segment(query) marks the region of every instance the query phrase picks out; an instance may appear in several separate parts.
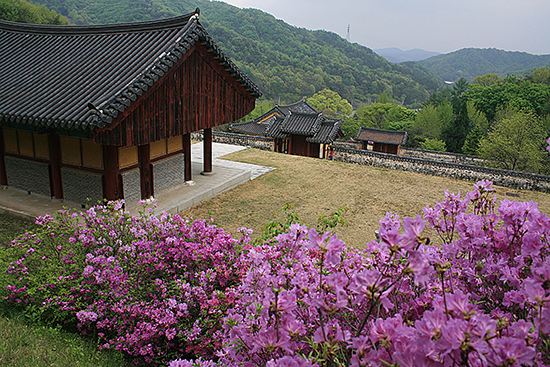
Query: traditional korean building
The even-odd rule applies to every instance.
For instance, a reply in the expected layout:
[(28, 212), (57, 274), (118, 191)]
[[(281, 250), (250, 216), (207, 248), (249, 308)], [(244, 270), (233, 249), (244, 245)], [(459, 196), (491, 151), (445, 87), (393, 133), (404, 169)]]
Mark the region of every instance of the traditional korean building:
[(407, 132), (403, 131), (397, 131), (377, 129), (372, 128), (360, 127), (355, 139), (358, 141), (362, 141), (364, 150), (372, 149), (373, 151), (391, 154), (399, 154), (399, 147), (405, 144), (408, 138)]
[(79, 203), (104, 199), (124, 199), (128, 202), (137, 202), (191, 180), (190, 133), (204, 129), (204, 172), (212, 172), (212, 127), (238, 120), (250, 112), (261, 93), (257, 87), (218, 47), (200, 23), (198, 8), (194, 13), (163, 20), (124, 24), (89, 26), (57, 26), (28, 24), (0, 21), (0, 184), (29, 192)]
[(274, 151), (284, 153), (303, 156), (325, 158), (328, 146), (337, 138), (342, 138), (344, 135), (340, 127), (343, 121), (342, 119), (330, 118), (317, 111), (303, 99), (293, 104), (282, 106), (277, 106), (261, 116), (253, 120), (240, 123), (231, 124), (231, 129), (251, 135), (273, 137), (274, 141)]

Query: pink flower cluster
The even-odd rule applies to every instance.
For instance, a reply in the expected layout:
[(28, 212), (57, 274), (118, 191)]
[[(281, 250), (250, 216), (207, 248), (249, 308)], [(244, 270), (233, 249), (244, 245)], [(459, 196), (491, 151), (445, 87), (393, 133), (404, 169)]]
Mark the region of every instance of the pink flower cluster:
[(120, 211), (120, 204), (95, 207), (82, 214), (61, 213), (58, 218), (40, 217), (44, 233), (26, 235), (12, 244), (13, 261), (8, 269), (10, 301), (41, 306), (44, 319), (77, 326), (84, 332), (97, 334), (103, 348), (115, 348), (136, 356), (136, 362), (174, 367), (253, 366), (311, 367), (316, 366), (550, 366), (550, 218), (532, 202), (496, 201), (491, 182), (481, 180), (467, 195), (445, 193), (445, 199), (412, 218), (402, 218), (390, 213), (380, 220), (379, 241), (369, 242), (363, 250), (348, 248), (335, 235), (292, 223), (289, 230), (260, 245), (251, 246), (249, 229), (241, 228), (242, 238), (236, 241), (221, 229), (202, 221), (192, 221), (164, 214), (159, 218), (147, 213), (136, 217)]
[(200, 355), (210, 357), (221, 348), (221, 322), (227, 308), (233, 301), (231, 292), (225, 292), (228, 287), (236, 285), (241, 276), (237, 250), (242, 245), (223, 230), (204, 221), (193, 221), (164, 214), (158, 218), (153, 215), (130, 216), (120, 210), (120, 202), (96, 207), (80, 214), (63, 212), (56, 217), (42, 217), (36, 222), (44, 228), (41, 234), (28, 234), (12, 243), (12, 254), (16, 259), (8, 268), (13, 283), (8, 286), (9, 298), (14, 303), (37, 304), (44, 320), (67, 326), (75, 325), (85, 333), (93, 333), (99, 336), (100, 348), (116, 348), (136, 357), (136, 362), (148, 364), (163, 364), (178, 356)]
[[(536, 203), (503, 201), (497, 208), (491, 194), (491, 182), (483, 181), (475, 185), (475, 190), (465, 196), (446, 193), (445, 200), (424, 210), (424, 219), (418, 216), (401, 220), (390, 213), (380, 221), (380, 242), (369, 243), (365, 251), (346, 249), (336, 237), (297, 225), (292, 226), (290, 232), (278, 236), (275, 243), (262, 245), (249, 250), (244, 261), (248, 269), (236, 291), (235, 305), (225, 319), (224, 348), (218, 354), (222, 366), (337, 366), (542, 366), (550, 363), (550, 261), (549, 257), (550, 219), (538, 211)], [(435, 237), (430, 240), (423, 232), (429, 233)]]

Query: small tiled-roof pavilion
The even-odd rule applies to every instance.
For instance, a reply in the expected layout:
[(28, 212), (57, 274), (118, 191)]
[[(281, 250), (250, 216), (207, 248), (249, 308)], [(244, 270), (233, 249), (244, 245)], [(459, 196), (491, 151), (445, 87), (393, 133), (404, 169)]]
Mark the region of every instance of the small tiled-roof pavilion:
[(163, 20), (136, 23), (92, 26), (59, 26), (27, 24), (0, 21), (0, 142), (1, 146), (0, 184), (38, 194), (83, 203), (88, 199), (125, 199), (127, 203), (139, 201), (191, 180), (190, 134), (201, 129), (205, 132), (204, 172), (212, 172), (212, 127), (236, 121), (251, 112), (261, 92), (234, 64), (213, 41), (200, 23), (198, 8), (194, 13)]
[(343, 121), (342, 119), (330, 118), (317, 111), (303, 99), (290, 105), (277, 106), (261, 116), (253, 120), (245, 122), (232, 124), (230, 129), (252, 135), (274, 137), (274, 151), (303, 156), (325, 158), (327, 147), (338, 137), (343, 137), (343, 133), (340, 127)]
[(372, 145), (372, 149), (373, 151), (391, 154), (399, 154), (399, 147), (405, 144), (408, 137), (407, 132), (403, 131), (397, 131), (377, 129), (374, 128), (360, 127), (355, 139), (363, 142), (363, 149), (367, 150), (369, 145)]

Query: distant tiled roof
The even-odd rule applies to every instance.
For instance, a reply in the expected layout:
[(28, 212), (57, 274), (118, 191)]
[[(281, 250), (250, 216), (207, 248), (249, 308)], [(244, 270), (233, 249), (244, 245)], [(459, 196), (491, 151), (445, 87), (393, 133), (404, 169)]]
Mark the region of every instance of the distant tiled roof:
[(322, 119), (320, 124), (319, 129), (314, 136), (306, 138), (306, 140), (312, 143), (320, 143), (327, 144), (331, 143), (338, 137), (343, 138), (344, 134), (341, 128), (343, 121), (342, 119), (329, 118), (322, 115)]
[(231, 129), (242, 132), (254, 135), (261, 135), (260, 133), (264, 131), (263, 135), (275, 138), (288, 138), (289, 134), (302, 135), (307, 136), (306, 140), (313, 143), (331, 144), (337, 136), (343, 137), (344, 135), (340, 127), (343, 121), (342, 119), (329, 118), (314, 109), (303, 99), (295, 103), (283, 106), (277, 106), (261, 116), (249, 122), (231, 124)]
[(306, 135), (311, 136), (315, 134), (319, 129), (321, 121), (322, 113), (308, 113), (290, 112), (285, 119), (281, 127), (281, 131), (285, 133), (293, 134), (298, 135)]
[(310, 113), (318, 113), (318, 111), (314, 109), (311, 105), (309, 105), (305, 99), (303, 99), (299, 101), (292, 104), (281, 106), (276, 106), (275, 108), (282, 112), (282, 115), (286, 116), (290, 113), (288, 112)]
[(392, 144), (397, 145), (404, 145), (406, 142), (408, 137), (407, 132), (403, 131), (397, 131), (377, 129), (371, 128), (361, 127), (358, 132), (355, 139), (361, 141), (370, 141), (378, 143)]
[(272, 116), (277, 115), (282, 117), (286, 117), (290, 112), (313, 113), (319, 113), (305, 101), (305, 98), (299, 101), (292, 104), (286, 105), (281, 106), (277, 105), (259, 117), (252, 121), (259, 122), (263, 122)]
[(197, 9), (193, 14), (156, 21), (123, 24), (88, 26), (60, 26), (17, 23), (0, 20), (0, 120), (48, 128), (89, 130), (107, 125), (160, 78), (197, 43), (203, 43), (252, 95), (259, 97), (261, 93), (255, 84), (242, 72), (235, 65), (212, 40), (199, 21)]
[(252, 121), (246, 121), (248, 122), (234, 123), (230, 125), (231, 129), (240, 132), (252, 135), (261, 136), (265, 136), (267, 128), (269, 124), (265, 123), (256, 123)]
[(281, 127), (285, 120), (285, 118), (277, 115), (274, 115), (269, 121), (269, 125), (267, 130), (266, 131), (266, 136), (272, 137), (274, 138), (283, 139), (288, 138), (288, 134), (282, 132)]

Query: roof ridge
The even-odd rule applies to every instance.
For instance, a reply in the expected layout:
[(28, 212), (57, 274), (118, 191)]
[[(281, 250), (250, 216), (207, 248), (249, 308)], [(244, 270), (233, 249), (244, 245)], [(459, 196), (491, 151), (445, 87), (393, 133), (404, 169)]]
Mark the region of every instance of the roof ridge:
[(194, 12), (179, 16), (147, 21), (109, 24), (87, 25), (78, 26), (74, 25), (53, 25), (37, 24), (13, 22), (5, 20), (0, 20), (0, 30), (15, 32), (31, 33), (63, 35), (76, 35), (95, 34), (150, 31), (170, 29), (181, 27), (188, 23), (194, 17), (198, 17), (201, 9), (197, 8)]

